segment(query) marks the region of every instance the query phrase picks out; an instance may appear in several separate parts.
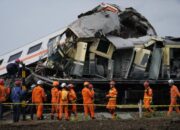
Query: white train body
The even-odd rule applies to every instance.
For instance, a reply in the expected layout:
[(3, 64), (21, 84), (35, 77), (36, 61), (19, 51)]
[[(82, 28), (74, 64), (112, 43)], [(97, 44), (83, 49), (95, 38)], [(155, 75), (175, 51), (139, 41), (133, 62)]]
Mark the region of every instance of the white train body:
[(4, 54), (0, 56), (0, 76), (7, 74), (6, 67), (9, 63), (11, 63), (15, 62), (16, 59), (19, 59), (23, 61), (26, 65), (30, 65), (38, 61), (47, 57), (48, 49), (47, 47), (49, 40), (55, 37), (60, 35), (65, 29), (61, 29), (40, 39), (25, 45), (21, 47), (10, 52)]

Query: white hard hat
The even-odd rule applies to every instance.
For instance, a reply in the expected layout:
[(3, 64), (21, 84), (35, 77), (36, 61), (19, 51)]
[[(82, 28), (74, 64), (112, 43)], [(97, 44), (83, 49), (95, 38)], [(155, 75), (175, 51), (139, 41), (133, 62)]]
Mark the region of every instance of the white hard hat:
[(62, 83), (61, 86), (63, 89), (66, 85), (66, 83)]
[(171, 78), (170, 80), (168, 80), (169, 85), (170, 84), (174, 84), (174, 82)]
[(43, 83), (43, 81), (42, 80), (38, 80), (37, 83), (37, 84), (42, 85)]

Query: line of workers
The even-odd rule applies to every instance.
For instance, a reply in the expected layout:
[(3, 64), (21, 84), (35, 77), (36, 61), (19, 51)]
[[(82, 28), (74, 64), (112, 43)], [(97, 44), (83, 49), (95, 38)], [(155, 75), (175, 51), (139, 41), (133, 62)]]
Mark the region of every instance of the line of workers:
[[(62, 120), (64, 114), (65, 119), (68, 120), (73, 113), (74, 116), (76, 120), (77, 118), (77, 107), (76, 103), (77, 97), (76, 93), (74, 90), (74, 86), (75, 85), (71, 84), (62, 83), (61, 86), (62, 89), (58, 89), (59, 85), (59, 83), (58, 81), (54, 81), (53, 83), (53, 87), (51, 90), (51, 102), (52, 106), (51, 111), (51, 119), (54, 119), (54, 115), (56, 114), (56, 118), (60, 120)], [(84, 82), (84, 89), (83, 87), (82, 92), (84, 111), (84, 115), (86, 119), (90, 114), (90, 118), (95, 119), (94, 106), (94, 97), (95, 93), (93, 87), (93, 85), (88, 82)], [(32, 102), (36, 104), (37, 113), (36, 113), (38, 121), (39, 120), (43, 119), (43, 106), (42, 102), (46, 100), (46, 96), (43, 87), (42, 88), (43, 82), (38, 80), (37, 85), (33, 90), (32, 93)], [(107, 108), (110, 112), (112, 115), (114, 119), (115, 116), (115, 111), (117, 94), (118, 94), (116, 89), (115, 87), (115, 83), (116, 82), (112, 81), (110, 83), (110, 88), (109, 93), (105, 96), (110, 99), (107, 105)]]
[[(64, 116), (65, 120), (69, 120), (70, 116), (73, 114), (76, 119), (77, 117), (77, 107), (76, 103), (77, 97), (76, 93), (74, 90), (74, 86), (73, 84), (69, 84), (63, 83), (60, 86), (58, 80), (53, 82), (53, 87), (51, 90), (51, 102), (52, 106), (51, 111), (51, 119), (54, 119), (55, 113), (58, 120), (62, 120), (64, 114)], [(16, 82), (15, 80), (15, 86), (11, 89), (11, 93), (5, 89), (4, 84), (4, 80), (0, 78), (0, 119), (2, 119), (3, 111), (3, 104), (6, 100), (7, 95), (10, 94), (12, 102), (14, 103), (13, 108), (13, 119), (14, 123), (19, 121), (21, 107), (19, 103), (22, 103), (22, 98), (26, 93), (26, 89), (21, 86), (21, 81), (17, 80)], [(92, 119), (95, 119), (94, 104), (95, 97), (94, 96), (95, 93), (92, 84), (88, 82), (84, 82), (84, 88), (82, 89), (82, 93), (84, 110), (84, 114), (85, 118), (89, 116), (89, 114)], [(42, 120), (43, 118), (43, 104), (46, 100), (46, 95), (43, 87), (43, 83), (40, 79), (35, 86), (32, 91), (32, 103), (33, 103), (32, 107), (36, 106), (36, 115), (38, 120)], [(115, 86), (115, 81), (110, 81), (109, 86), (110, 84), (110, 88), (108, 93), (105, 98), (108, 98), (108, 102), (106, 107), (109, 111), (112, 116), (113, 120), (116, 116), (115, 112), (116, 106), (117, 96), (118, 92)], [(171, 78), (168, 82), (170, 87), (170, 98), (171, 100), (169, 108), (167, 115), (169, 116), (173, 110), (173, 106), (178, 114), (179, 112), (180, 114), (179, 107), (177, 106), (177, 98), (180, 97), (180, 93), (177, 87), (177, 86), (174, 85), (174, 82)], [(144, 107), (146, 111), (152, 113), (153, 109), (151, 108), (151, 104), (153, 95), (153, 91), (149, 84), (149, 81), (145, 81), (144, 84), (145, 89), (144, 90)], [(61, 89), (58, 87), (61, 86)]]

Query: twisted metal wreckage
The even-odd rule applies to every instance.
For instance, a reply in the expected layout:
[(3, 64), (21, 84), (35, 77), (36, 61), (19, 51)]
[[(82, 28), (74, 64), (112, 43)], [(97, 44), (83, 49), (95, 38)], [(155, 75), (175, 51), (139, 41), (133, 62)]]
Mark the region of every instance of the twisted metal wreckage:
[[(107, 81), (111, 79), (118, 81), (130, 83), (129, 81), (148, 79), (154, 80), (167, 79), (171, 77), (179, 78), (180, 74), (180, 63), (178, 59), (180, 56), (176, 53), (180, 48), (179, 43), (180, 39), (167, 37), (165, 38), (158, 37), (155, 30), (145, 17), (132, 8), (127, 8), (123, 10), (115, 4), (101, 4), (93, 9), (78, 16), (78, 19), (71, 23), (62, 34), (50, 39), (48, 46), (48, 58), (45, 67), (40, 72), (46, 73), (46, 78), (49, 74), (49, 79), (68, 80), (82, 80), (88, 78), (88, 80), (97, 81)], [(39, 78), (47, 80), (44, 76)], [(53, 71), (45, 71), (49, 69)], [(39, 73), (41, 75), (45, 74)]]

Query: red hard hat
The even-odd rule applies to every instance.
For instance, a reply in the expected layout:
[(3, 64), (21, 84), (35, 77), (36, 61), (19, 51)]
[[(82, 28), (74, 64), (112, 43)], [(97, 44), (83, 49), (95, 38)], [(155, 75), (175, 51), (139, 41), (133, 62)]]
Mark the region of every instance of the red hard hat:
[(21, 81), (20, 80), (16, 80), (15, 83), (16, 86), (20, 86), (21, 85)]
[(22, 61), (20, 59), (16, 59), (15, 62), (18, 63)]
[(89, 88), (92, 89), (93, 87), (93, 85), (91, 84), (89, 84)]
[(4, 85), (4, 79), (0, 79), (0, 85)]

